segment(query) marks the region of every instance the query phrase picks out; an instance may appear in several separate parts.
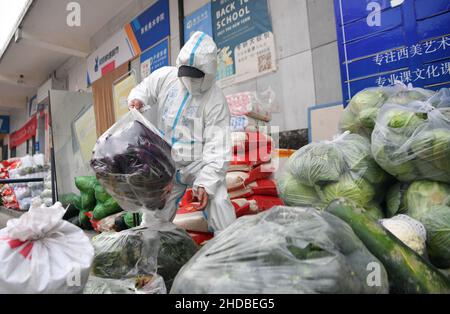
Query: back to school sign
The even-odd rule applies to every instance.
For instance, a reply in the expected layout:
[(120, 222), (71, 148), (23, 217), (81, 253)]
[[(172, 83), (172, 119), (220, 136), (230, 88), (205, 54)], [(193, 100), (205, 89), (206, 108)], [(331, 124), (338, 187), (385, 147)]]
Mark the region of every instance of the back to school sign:
[(222, 88), (263, 75), (272, 72), (276, 71), (276, 56), (275, 43), (271, 21), (268, 8), (267, 0), (212, 0), (212, 14), (214, 39), (219, 47), (218, 62), (218, 70), (217, 79)]

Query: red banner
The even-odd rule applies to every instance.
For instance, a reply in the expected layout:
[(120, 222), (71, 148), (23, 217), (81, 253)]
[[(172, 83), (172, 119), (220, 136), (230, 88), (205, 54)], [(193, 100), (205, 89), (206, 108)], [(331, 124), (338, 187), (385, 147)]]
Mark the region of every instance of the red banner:
[(11, 148), (19, 146), (36, 135), (37, 129), (37, 119), (35, 115), (31, 120), (26, 123), (24, 127), (10, 135), (10, 146)]

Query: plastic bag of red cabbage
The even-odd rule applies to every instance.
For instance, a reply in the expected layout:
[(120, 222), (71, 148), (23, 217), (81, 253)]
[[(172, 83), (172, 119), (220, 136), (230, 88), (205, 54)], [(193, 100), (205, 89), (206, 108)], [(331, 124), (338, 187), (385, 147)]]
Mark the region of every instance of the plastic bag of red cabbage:
[[(263, 294), (336, 293), (388, 293), (388, 281), (387, 274), (381, 262), (368, 251), (364, 245), (345, 222), (327, 213), (322, 213), (312, 208), (288, 207), (275, 207), (268, 211), (255, 216), (242, 217), (215, 238), (207, 243), (181, 270), (175, 279), (171, 292), (173, 294)], [(378, 275), (376, 285), (371, 276), (375, 267)]]
[(171, 154), (171, 146), (159, 135), (159, 131), (136, 110), (132, 110), (103, 135), (99, 139), (96, 144), (91, 162), (91, 166), (95, 172), (100, 183), (112, 197), (116, 199), (120, 206), (126, 211), (135, 212), (148, 210), (156, 212), (159, 218), (168, 221), (174, 213), (162, 213), (161, 209), (165, 206), (166, 200), (171, 191), (175, 170), (175, 166)]

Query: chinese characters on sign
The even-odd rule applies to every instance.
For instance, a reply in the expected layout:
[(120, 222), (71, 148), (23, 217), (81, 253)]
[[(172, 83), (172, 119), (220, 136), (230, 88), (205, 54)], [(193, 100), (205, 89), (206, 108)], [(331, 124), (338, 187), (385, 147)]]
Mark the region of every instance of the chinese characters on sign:
[(395, 81), (400, 81), (406, 84), (411, 83), (414, 85), (416, 85), (418, 81), (434, 79), (446, 76), (448, 77), (446, 79), (450, 80), (450, 61), (449, 61), (438, 64), (431, 64), (421, 68), (417, 68), (412, 70), (407, 70), (386, 75), (379, 76), (375, 81), (376, 85), (381, 86), (395, 85)]
[(399, 49), (389, 51), (377, 54), (372, 60), (378, 65), (387, 64), (397, 62), (402, 60), (424, 55), (431, 54), (441, 51), (450, 50), (450, 37), (445, 36), (437, 40), (431, 40), (416, 44), (409, 47), (403, 47)]
[(212, 24), (211, 7), (211, 3), (209, 3), (204, 6), (190, 15), (185, 18), (184, 24), (185, 42), (187, 42), (190, 38), (196, 31), (200, 31), (205, 33), (212, 37), (213, 37)]
[(141, 56), (141, 78), (144, 79), (148, 76), (153, 72), (158, 69), (165, 66), (169, 66), (169, 39), (167, 38), (160, 43), (151, 48), (145, 52)]
[(165, 19), (165, 13), (163, 12), (155, 18), (149, 21), (147, 25), (146, 23), (143, 27), (140, 28), (141, 32), (141, 35), (143, 35), (159, 24), (159, 23), (164, 21)]

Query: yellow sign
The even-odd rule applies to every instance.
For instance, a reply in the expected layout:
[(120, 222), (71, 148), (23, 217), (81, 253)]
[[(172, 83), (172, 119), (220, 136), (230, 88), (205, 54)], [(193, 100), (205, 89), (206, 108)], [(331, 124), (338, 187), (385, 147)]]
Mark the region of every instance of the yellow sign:
[(94, 107), (92, 105), (75, 123), (75, 130), (79, 144), (80, 148), (81, 155), (85, 163), (90, 162), (92, 156), (92, 152), (96, 143), (97, 139), (95, 117)]
[(135, 86), (137, 86), (137, 82), (134, 74), (132, 74), (125, 79), (114, 85), (113, 89), (114, 91), (114, 109), (115, 117), (116, 121), (117, 121), (128, 112), (128, 104), (127, 100), (130, 93)]

